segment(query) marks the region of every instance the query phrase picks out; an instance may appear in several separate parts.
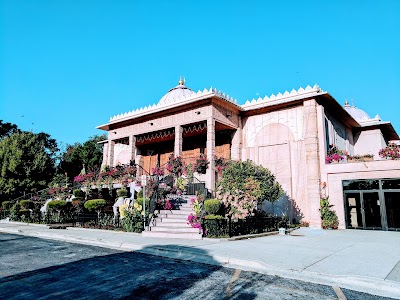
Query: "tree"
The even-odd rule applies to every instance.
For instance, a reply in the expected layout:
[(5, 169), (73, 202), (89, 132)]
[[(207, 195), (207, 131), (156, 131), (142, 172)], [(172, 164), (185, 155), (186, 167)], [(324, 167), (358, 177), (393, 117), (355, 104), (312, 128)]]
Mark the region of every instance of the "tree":
[(258, 165), (248, 159), (247, 161), (231, 162), (225, 170), (223, 171), (221, 180), (217, 184), (222, 193), (229, 192), (235, 194), (236, 191), (240, 191), (248, 194), (250, 197), (255, 199), (259, 204), (266, 200), (274, 203), (283, 193), (281, 185), (276, 180), (275, 176), (265, 167)]
[(68, 145), (66, 151), (61, 155), (61, 159), (59, 164), (57, 173), (63, 174), (67, 173), (70, 180), (71, 180), (81, 172), (83, 163), (85, 166), (86, 170), (98, 169), (102, 163), (103, 153), (102, 145), (97, 144), (100, 141), (106, 139), (106, 135), (95, 135), (82, 144), (80, 143), (76, 143), (72, 145)]
[(19, 130), (17, 126), (17, 125), (8, 122), (4, 123), (3, 124), (3, 120), (0, 120), (0, 140), (8, 136), (9, 136), (15, 132), (18, 132)]
[(26, 192), (28, 193), (37, 191), (46, 188), (55, 172), (55, 158), (58, 150), (56, 141), (47, 134), (43, 133), (35, 134), (31, 132), (24, 132), (18, 131), (0, 140), (0, 195), (3, 199), (7, 198), (12, 199), (22, 195)]

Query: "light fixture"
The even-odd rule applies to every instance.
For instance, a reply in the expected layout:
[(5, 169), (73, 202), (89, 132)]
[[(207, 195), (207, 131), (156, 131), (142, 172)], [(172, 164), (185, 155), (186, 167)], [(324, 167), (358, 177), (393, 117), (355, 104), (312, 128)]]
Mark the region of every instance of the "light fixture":
[(152, 126), (155, 124), (152, 122), (148, 123)]
[(194, 112), (198, 115), (202, 113), (199, 111)]

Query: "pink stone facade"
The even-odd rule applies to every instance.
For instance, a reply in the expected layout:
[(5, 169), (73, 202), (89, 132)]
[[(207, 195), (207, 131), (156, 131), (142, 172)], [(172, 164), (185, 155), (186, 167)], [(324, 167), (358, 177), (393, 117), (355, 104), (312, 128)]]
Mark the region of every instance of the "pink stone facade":
[[(210, 167), (201, 178), (210, 192), (215, 192), (216, 174), (213, 162), (217, 147), (224, 143), (229, 150), (229, 158), (236, 160), (251, 160), (270, 169), (281, 184), (285, 192), (285, 196), (273, 205), (267, 202), (263, 206), (265, 210), (307, 222), (316, 227), (320, 227), (319, 204), (321, 196), (328, 196), (339, 217), (339, 228), (346, 228), (345, 208), (343, 194), (342, 181), (352, 179), (389, 178), (400, 178), (400, 161), (379, 160), (378, 151), (386, 146), (389, 140), (398, 139), (398, 135), (388, 122), (364, 120), (358, 121), (351, 115), (328, 93), (316, 86), (247, 102), (240, 106), (231, 98), (214, 89), (200, 91), (178, 99), (166, 101), (146, 108), (111, 118), (110, 122), (97, 128), (108, 131), (108, 140), (104, 142), (103, 165), (127, 164), (131, 160), (143, 165), (145, 157), (151, 148), (157, 159), (163, 161), (169, 152), (179, 157), (184, 152), (203, 151), (210, 161)], [(351, 154), (374, 154), (374, 161), (354, 163), (326, 164), (325, 159), (329, 144), (334, 144)], [(228, 134), (230, 141), (229, 145), (221, 140), (222, 134)], [(205, 127), (204, 131), (193, 132), (198, 124)], [(196, 140), (202, 145), (191, 148), (189, 144)], [(184, 88), (186, 94), (188, 89), (181, 84), (175, 89)], [(143, 137), (147, 135), (154, 139), (146, 141)], [(146, 163), (149, 168), (156, 162)], [(168, 149), (163, 152), (164, 144)]]

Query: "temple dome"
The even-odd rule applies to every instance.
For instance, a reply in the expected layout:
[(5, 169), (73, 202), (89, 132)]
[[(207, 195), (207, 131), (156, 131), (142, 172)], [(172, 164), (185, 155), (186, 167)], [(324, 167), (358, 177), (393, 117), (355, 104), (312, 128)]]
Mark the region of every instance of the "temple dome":
[(363, 121), (371, 119), (369, 115), (364, 111), (354, 106), (350, 106), (348, 102), (346, 101), (344, 108), (356, 121)]
[(175, 87), (171, 89), (160, 99), (159, 104), (166, 104), (171, 103), (173, 99), (181, 98), (185, 98), (195, 94), (195, 92), (184, 85), (184, 80), (183, 82), (180, 78), (178, 85)]

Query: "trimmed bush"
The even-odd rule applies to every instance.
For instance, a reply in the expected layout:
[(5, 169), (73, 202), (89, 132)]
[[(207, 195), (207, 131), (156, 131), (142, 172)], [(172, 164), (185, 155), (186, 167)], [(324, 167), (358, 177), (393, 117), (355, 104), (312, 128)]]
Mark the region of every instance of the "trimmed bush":
[(106, 200), (102, 199), (92, 199), (94, 200), (89, 200), (85, 202), (84, 206), (87, 210), (92, 211), (96, 211), (98, 214), (106, 205)]
[(75, 197), (84, 198), (85, 196), (85, 192), (84, 192), (80, 189), (75, 189), (73, 190), (73, 194)]
[(223, 216), (219, 215), (209, 215), (205, 216), (205, 219), (208, 220), (220, 220), (225, 219)]
[(60, 211), (67, 205), (67, 202), (63, 200), (51, 200), (47, 205), (48, 208), (51, 209), (55, 210)]
[(120, 197), (124, 198), (128, 197), (128, 192), (126, 188), (122, 188), (117, 191), (117, 196)]
[(2, 209), (5, 210), (10, 210), (13, 205), (14, 204), (10, 201), (6, 201), (2, 202)]
[(32, 209), (33, 207), (33, 202), (29, 200), (22, 200), (19, 202), (20, 204), (21, 209), (26, 209), (24, 210)]
[[(141, 205), (143, 208), (143, 198), (137, 198), (135, 202), (139, 204), (137, 205)], [(150, 201), (147, 197), (146, 199), (146, 203), (145, 201), (146, 207), (146, 211), (149, 207)]]
[(209, 200), (205, 200), (204, 203), (206, 212), (210, 215), (215, 215), (220, 210), (220, 206), (221, 206), (220, 200), (216, 199), (207, 199)]

